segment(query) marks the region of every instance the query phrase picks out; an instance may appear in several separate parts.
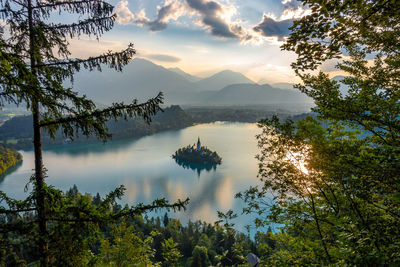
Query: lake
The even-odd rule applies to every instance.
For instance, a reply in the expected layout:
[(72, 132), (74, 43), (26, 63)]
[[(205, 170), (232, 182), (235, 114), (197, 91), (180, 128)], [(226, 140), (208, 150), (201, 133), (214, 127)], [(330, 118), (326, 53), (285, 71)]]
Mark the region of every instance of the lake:
[[(63, 145), (45, 148), (43, 154), (45, 166), (48, 170), (47, 183), (53, 185), (57, 188), (66, 191), (75, 184), (82, 193), (88, 192), (94, 195), (98, 192), (103, 196), (121, 184), (125, 185), (127, 190), (121, 204), (133, 205), (139, 202), (148, 203), (155, 199), (164, 197), (172, 202), (178, 199), (190, 198), (190, 203), (186, 212), (171, 213), (171, 217), (179, 218), (183, 222), (201, 220), (212, 223), (218, 220), (217, 211), (226, 211), (230, 209), (240, 213), (244, 205), (242, 201), (234, 198), (234, 194), (260, 182), (257, 177), (258, 170), (255, 156), (258, 152), (256, 136), (261, 130), (255, 124), (223, 122), (214, 123), (197, 125), (180, 130), (163, 132), (137, 139), (130, 139), (111, 141), (105, 144), (100, 143)], [(203, 145), (218, 153), (224, 161), (214, 169), (205, 170), (185, 168), (177, 164), (171, 156), (177, 149), (196, 142), (199, 136)], [(22, 199), (27, 194), (22, 191), (34, 169), (34, 156), (32, 151), (21, 151), (24, 158), (23, 163), (14, 171), (5, 177), (0, 183), (0, 190), (4, 191), (12, 197)], [(252, 222), (252, 216), (246, 215), (241, 215), (234, 221), (238, 230), (245, 231), (244, 226)], [(164, 211), (156, 215), (163, 215)]]

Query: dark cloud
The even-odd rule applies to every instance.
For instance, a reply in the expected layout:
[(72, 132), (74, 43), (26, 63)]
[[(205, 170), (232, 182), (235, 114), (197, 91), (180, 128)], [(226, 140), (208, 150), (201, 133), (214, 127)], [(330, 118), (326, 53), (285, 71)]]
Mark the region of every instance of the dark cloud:
[(177, 62), (181, 61), (181, 59), (177, 57), (169, 55), (161, 54), (149, 54), (145, 56), (147, 57), (147, 58), (159, 61), (166, 62)]
[(161, 31), (166, 29), (167, 27), (167, 23), (161, 22), (157, 20), (153, 21), (138, 21), (140, 22), (146, 26), (151, 30), (149, 31)]
[(196, 11), (200, 14), (202, 23), (210, 28), (210, 32), (214, 35), (219, 37), (230, 38), (238, 38), (240, 37), (231, 30), (229, 24), (221, 18), (219, 17), (219, 13), (223, 11), (223, 7), (219, 3), (214, 1), (198, 0), (186, 0), (189, 7)]
[(227, 24), (222, 20), (216, 17), (209, 16), (205, 16), (202, 20), (202, 22), (206, 25), (210, 27), (210, 30), (211, 34), (219, 37), (230, 38), (237, 38), (238, 36), (234, 33), (231, 30), (228, 24)]
[(266, 15), (264, 15), (263, 20), (257, 25), (253, 27), (253, 31), (257, 32), (266, 37), (271, 37), (273, 36), (278, 37), (279, 40), (283, 40), (283, 38), (289, 35), (290, 31), (289, 32), (289, 28), (293, 23), (293, 19), (283, 20), (281, 21), (277, 21), (270, 17)]
[(283, 1), (284, 9), (288, 9), (295, 10), (299, 7), (302, 6), (302, 2), (297, 0), (285, 0), (287, 1)]
[(181, 7), (177, 1), (172, 1), (159, 9), (157, 14), (157, 18), (156, 19), (152, 21), (145, 17), (140, 19), (136, 19), (136, 23), (145, 25), (146, 26), (152, 31), (161, 31), (166, 29), (168, 20), (174, 17)]

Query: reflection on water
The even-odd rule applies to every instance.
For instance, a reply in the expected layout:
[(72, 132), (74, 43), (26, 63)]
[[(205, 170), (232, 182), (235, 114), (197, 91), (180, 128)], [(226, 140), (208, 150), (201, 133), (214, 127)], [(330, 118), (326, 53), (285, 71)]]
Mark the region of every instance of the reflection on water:
[[(260, 132), (256, 124), (235, 123), (213, 123), (193, 126), (182, 130), (165, 132), (137, 139), (120, 140), (107, 143), (68, 145), (46, 148), (43, 154), (45, 166), (48, 170), (48, 176), (47, 183), (65, 191), (75, 184), (81, 192), (94, 194), (98, 192), (103, 196), (122, 184), (127, 188), (123, 201), (131, 206), (140, 202), (148, 203), (157, 198), (165, 198), (171, 201), (190, 198), (190, 203), (186, 212), (181, 212), (170, 215), (180, 219), (184, 222), (190, 220), (204, 220), (212, 223), (216, 221), (217, 210), (224, 211), (232, 209), (239, 213), (243, 206), (242, 201), (234, 198), (234, 194), (258, 183), (257, 174), (257, 162), (254, 156), (258, 153), (255, 135)], [(204, 145), (217, 152), (224, 160), (223, 164), (217, 167), (211, 166), (197, 166), (192, 164), (178, 165), (171, 156), (177, 149), (184, 146), (200, 136)], [(34, 156), (32, 151), (22, 151), (24, 161), (15, 171), (5, 177), (0, 183), (0, 189), (13, 197), (22, 199), (27, 195), (23, 189), (33, 172), (34, 164)], [(236, 222), (238, 228), (244, 231), (244, 226), (252, 221), (251, 217), (239, 216)]]
[(186, 169), (190, 169), (197, 172), (198, 176), (199, 177), (200, 177), (201, 171), (205, 170), (208, 172), (210, 172), (212, 170), (216, 171), (217, 164), (207, 164), (193, 163), (185, 161), (180, 160), (175, 158), (176, 159), (174, 159), (176, 163)]

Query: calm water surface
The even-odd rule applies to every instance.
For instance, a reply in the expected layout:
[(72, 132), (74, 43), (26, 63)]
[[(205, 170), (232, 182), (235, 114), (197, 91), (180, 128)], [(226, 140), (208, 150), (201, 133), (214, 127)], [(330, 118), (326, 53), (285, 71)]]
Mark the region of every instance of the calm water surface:
[[(75, 184), (81, 192), (105, 194), (122, 184), (127, 188), (124, 198), (121, 202), (131, 205), (140, 202), (147, 203), (157, 198), (164, 197), (171, 201), (190, 197), (190, 203), (186, 212), (175, 213), (170, 215), (186, 222), (190, 220), (202, 220), (212, 223), (217, 220), (217, 210), (224, 211), (231, 209), (239, 213), (243, 206), (243, 201), (233, 198), (236, 193), (258, 183), (257, 174), (257, 161), (254, 156), (258, 153), (255, 135), (261, 131), (255, 124), (219, 122), (198, 125), (181, 130), (164, 132), (138, 139), (112, 141), (106, 144), (92, 144), (64, 145), (45, 149), (43, 154), (45, 166), (48, 170), (48, 176), (47, 183), (65, 191)], [(199, 136), (203, 145), (215, 151), (223, 158), (223, 163), (214, 170), (199, 170), (186, 169), (176, 163), (170, 156), (179, 148), (195, 142)], [(26, 194), (23, 189), (33, 171), (34, 165), (34, 156), (32, 151), (21, 151), (24, 158), (22, 165), (0, 182), (0, 189), (15, 198), (23, 198)], [(235, 221), (237, 229), (244, 231), (244, 226), (252, 221), (251, 216), (242, 215)]]

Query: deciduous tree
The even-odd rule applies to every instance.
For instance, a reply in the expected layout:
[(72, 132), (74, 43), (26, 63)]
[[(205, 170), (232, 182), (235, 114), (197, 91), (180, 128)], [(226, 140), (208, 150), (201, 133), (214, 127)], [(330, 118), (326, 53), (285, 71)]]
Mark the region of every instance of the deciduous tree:
[[(305, 8), (311, 9), (311, 14), (296, 20), (291, 28), (292, 32), (282, 48), (295, 52), (298, 56), (292, 67), (303, 82), (296, 87), (315, 100), (316, 107), (312, 110), (318, 115), (301, 121), (282, 123), (276, 118), (259, 122), (264, 132), (258, 136), (261, 152), (258, 158), (260, 162), (259, 174), (264, 186), (250, 189), (239, 195), (248, 202), (247, 212), (257, 211), (261, 216), (258, 221), (261, 225), (265, 223), (276, 222), (283, 224), (282, 232), (274, 236), (275, 252), (266, 260), (273, 264), (327, 264), (375, 266), (385, 263), (395, 265), (400, 263), (399, 245), (400, 201), (399, 197), (400, 181), (400, 45), (400, 5), (398, 1), (372, 1), (368, 0), (340, 1), (304, 0)], [(320, 70), (321, 64), (330, 60), (336, 61), (336, 69), (344, 76), (338, 81)], [(275, 196), (270, 207), (265, 199)]]

